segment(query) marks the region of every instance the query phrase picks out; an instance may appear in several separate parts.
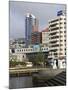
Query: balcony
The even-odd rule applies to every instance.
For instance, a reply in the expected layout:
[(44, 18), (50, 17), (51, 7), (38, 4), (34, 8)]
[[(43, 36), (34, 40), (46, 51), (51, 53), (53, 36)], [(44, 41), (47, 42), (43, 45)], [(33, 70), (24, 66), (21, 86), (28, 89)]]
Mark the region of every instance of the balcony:
[[(58, 25), (48, 27), (51, 29), (57, 28), (58, 27), (59, 29), (59, 23), (56, 24)], [(52, 23), (51, 25), (53, 25)]]
[(50, 48), (48, 49), (50, 50), (59, 49), (59, 47), (52, 47)]
[(51, 42), (52, 41), (59, 41), (59, 38), (56, 38), (48, 40)]
[(61, 44), (58, 42), (54, 42), (56, 43), (49, 43), (49, 46), (54, 45)]

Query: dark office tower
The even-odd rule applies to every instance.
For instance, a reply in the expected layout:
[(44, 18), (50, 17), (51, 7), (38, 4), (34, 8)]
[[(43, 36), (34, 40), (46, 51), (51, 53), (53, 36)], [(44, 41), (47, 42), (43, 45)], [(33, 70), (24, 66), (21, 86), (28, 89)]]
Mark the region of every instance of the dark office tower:
[(32, 38), (31, 44), (39, 44), (40, 42), (40, 32), (38, 31), (39, 23), (38, 18), (34, 18), (33, 25), (32, 35), (30, 36), (32, 36), (31, 40)]
[(34, 19), (35, 21), (35, 16), (29, 13), (26, 15), (25, 22), (25, 38), (26, 42), (26, 46), (27, 48), (29, 44), (30, 46), (31, 42), (31, 35), (33, 27)]
[(35, 44), (40, 44), (40, 32), (36, 31), (32, 33), (32, 44), (37, 45)]

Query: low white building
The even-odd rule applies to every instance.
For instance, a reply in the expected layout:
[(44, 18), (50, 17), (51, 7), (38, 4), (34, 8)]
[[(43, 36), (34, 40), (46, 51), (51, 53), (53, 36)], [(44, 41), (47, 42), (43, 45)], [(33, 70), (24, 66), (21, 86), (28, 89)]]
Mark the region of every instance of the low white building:
[[(27, 58), (28, 54), (30, 55), (35, 53), (40, 52), (40, 47), (37, 45), (36, 47), (35, 44), (33, 48), (28, 47), (30, 48), (22, 48), (10, 49), (10, 60), (23, 61), (28, 61), (28, 56)], [(41, 52), (46, 53), (44, 52), (48, 53), (48, 47), (41, 47)]]

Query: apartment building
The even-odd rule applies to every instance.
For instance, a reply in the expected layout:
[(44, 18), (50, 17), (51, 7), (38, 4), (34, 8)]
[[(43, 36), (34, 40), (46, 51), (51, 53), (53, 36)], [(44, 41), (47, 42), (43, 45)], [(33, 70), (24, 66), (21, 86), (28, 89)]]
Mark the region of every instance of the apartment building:
[(59, 60), (64, 59), (66, 58), (66, 16), (60, 12), (58, 12), (57, 16), (58, 17), (49, 21), (49, 54), (48, 58), (49, 58), (59, 59), (57, 60), (61, 59)]

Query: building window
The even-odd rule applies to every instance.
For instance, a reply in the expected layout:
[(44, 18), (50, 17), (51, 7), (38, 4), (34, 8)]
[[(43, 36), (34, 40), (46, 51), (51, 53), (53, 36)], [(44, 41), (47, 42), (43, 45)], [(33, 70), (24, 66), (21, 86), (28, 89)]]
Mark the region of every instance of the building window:
[(59, 36), (62, 37), (64, 36)]
[(63, 33), (61, 30), (60, 33)]
[(58, 27), (51, 29), (51, 31), (53, 31), (59, 29), (59, 27)]
[(60, 20), (63, 20), (61, 17)]
[(66, 22), (63, 23), (66, 24)]
[(20, 51), (18, 50), (17, 50), (18, 52)]
[(66, 35), (63, 36), (66, 37)]
[(26, 50), (27, 52), (27, 49)]
[(63, 27), (60, 27), (61, 30)]
[(60, 22), (60, 24), (64, 24), (62, 23)]
[(58, 53), (61, 55), (63, 55), (63, 53)]
[(60, 51), (64, 50), (60, 48)]
[(44, 49), (45, 51), (45, 48)]
[(53, 36), (55, 37), (51, 37), (51, 39), (59, 38), (59, 36)]
[(59, 23), (54, 23), (56, 24), (52, 24), (48, 27), (53, 27), (57, 25)]
[(66, 26), (63, 28), (66, 29)]
[(60, 44), (60, 46), (63, 46), (63, 44)]
[(53, 45), (50, 47), (58, 47), (60, 45), (58, 44), (57, 45)]
[(54, 43), (59, 42), (57, 40), (56, 41), (52, 41), (49, 43)]
[(15, 53), (15, 51), (16, 50), (12, 49), (12, 53)]
[(48, 35), (54, 35), (58, 32), (53, 32), (55, 33), (51, 33)]
[(24, 59), (24, 54), (23, 57)]
[(20, 51), (21, 51), (21, 50), (20, 49)]
[(54, 55), (59, 55), (56, 53), (54, 53)]
[(60, 40), (61, 43), (63, 40)]
[(57, 19), (50, 22), (51, 23), (55, 22), (60, 20), (59, 19)]
[(29, 50), (32, 51), (32, 49)]

